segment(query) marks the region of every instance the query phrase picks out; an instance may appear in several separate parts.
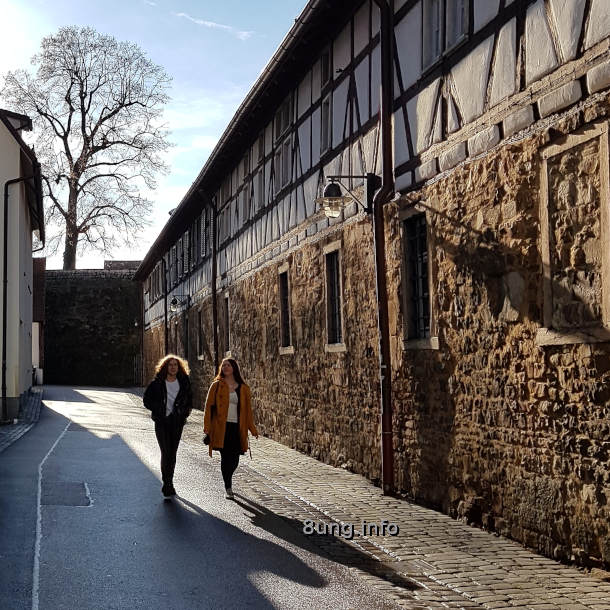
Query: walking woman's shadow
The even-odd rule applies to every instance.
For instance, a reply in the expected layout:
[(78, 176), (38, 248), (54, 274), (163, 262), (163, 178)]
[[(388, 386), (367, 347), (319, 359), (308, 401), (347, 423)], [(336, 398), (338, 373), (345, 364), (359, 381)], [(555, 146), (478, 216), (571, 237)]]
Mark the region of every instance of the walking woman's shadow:
[(412, 591), (420, 588), (415, 582), (405, 577), (388, 565), (382, 563), (375, 557), (361, 550), (341, 537), (330, 534), (321, 535), (316, 533), (307, 535), (303, 532), (303, 522), (297, 519), (278, 515), (259, 504), (236, 493), (235, 502), (246, 511), (247, 515), (254, 526), (261, 528), (275, 536), (303, 549), (349, 567), (356, 567), (372, 575), (376, 576), (404, 589)]
[[(154, 570), (175, 572), (180, 582), (192, 582), (192, 587), (189, 593), (195, 599), (205, 599), (205, 607), (246, 607), (269, 608), (273, 607), (259, 592), (250, 580), (254, 573), (268, 573), (303, 586), (320, 589), (329, 584), (326, 579), (297, 556), (279, 544), (253, 535), (229, 523), (210, 514), (185, 498), (178, 496), (174, 500), (160, 503), (153, 522), (154, 537), (150, 536), (151, 556), (158, 560)], [(171, 573), (164, 575), (164, 582), (172, 582)]]

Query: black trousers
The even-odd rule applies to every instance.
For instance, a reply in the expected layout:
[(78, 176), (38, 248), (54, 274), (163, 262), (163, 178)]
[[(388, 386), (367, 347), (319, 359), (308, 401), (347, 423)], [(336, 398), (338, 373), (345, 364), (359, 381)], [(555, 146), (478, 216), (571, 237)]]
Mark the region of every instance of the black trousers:
[(162, 480), (164, 484), (172, 484), (176, 461), (176, 457), (177, 451), (184, 425), (184, 420), (173, 413), (171, 415), (155, 422), (155, 431), (161, 453), (161, 468)]
[(221, 471), (225, 487), (227, 489), (232, 487), (232, 477), (238, 466), (241, 453), (241, 448), (239, 438), (239, 427), (238, 423), (227, 422), (226, 427), (224, 441), (224, 447), (220, 450), (221, 456)]

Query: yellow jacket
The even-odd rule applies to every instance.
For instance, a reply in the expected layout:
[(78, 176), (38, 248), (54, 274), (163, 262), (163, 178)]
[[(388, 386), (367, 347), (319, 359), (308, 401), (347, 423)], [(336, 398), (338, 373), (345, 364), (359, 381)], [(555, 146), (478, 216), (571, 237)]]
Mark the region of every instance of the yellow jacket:
[[(204, 418), (204, 433), (210, 435), (209, 455), (212, 456), (212, 450), (223, 449), (226, 424), (229, 405), (229, 385), (222, 379), (213, 382), (209, 389), (206, 400)], [(248, 384), (242, 383), (240, 388), (239, 403), (239, 433), (241, 450), (245, 453), (248, 449), (248, 429), (254, 436), (258, 436), (258, 431), (254, 424), (251, 403), (251, 393)], [(212, 414), (212, 407), (216, 403), (214, 418)]]

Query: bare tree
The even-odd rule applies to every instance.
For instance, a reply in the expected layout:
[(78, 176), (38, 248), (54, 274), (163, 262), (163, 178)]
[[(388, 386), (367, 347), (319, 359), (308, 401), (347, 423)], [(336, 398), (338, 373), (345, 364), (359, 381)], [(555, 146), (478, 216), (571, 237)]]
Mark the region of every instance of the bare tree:
[(169, 146), (168, 134), (161, 122), (163, 106), (169, 99), (167, 92), (171, 81), (162, 68), (152, 63), (138, 46), (103, 35), (90, 28), (66, 27), (41, 41), (41, 51), (30, 60), (36, 71), (35, 75), (21, 69), (6, 74), (2, 95), (14, 109), (30, 116), (34, 120), (35, 149), (41, 163), (47, 204), (46, 219), (48, 227), (57, 227), (56, 232), (49, 231), (48, 247), (55, 252), (64, 237), (63, 269), (75, 269), (77, 254), (90, 247), (107, 253), (120, 242), (129, 242), (147, 225), (152, 203), (142, 195), (142, 190), (155, 188), (155, 175), (168, 172), (162, 156)]

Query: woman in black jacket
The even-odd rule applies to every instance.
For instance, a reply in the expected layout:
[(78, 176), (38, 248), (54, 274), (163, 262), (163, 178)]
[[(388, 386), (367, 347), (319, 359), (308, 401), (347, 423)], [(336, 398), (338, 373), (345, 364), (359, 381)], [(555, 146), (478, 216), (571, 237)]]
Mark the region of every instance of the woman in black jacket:
[(184, 425), (192, 409), (192, 396), (188, 363), (183, 359), (173, 354), (169, 354), (159, 361), (155, 369), (155, 377), (145, 390), (143, 401), (145, 407), (151, 411), (151, 417), (155, 423), (155, 431), (161, 453), (162, 494), (166, 500), (176, 495), (173, 480), (177, 451)]

